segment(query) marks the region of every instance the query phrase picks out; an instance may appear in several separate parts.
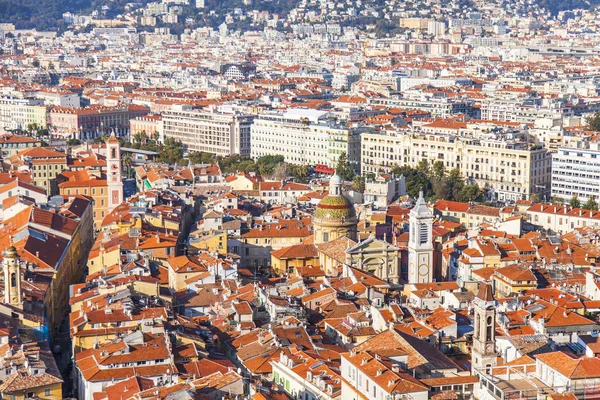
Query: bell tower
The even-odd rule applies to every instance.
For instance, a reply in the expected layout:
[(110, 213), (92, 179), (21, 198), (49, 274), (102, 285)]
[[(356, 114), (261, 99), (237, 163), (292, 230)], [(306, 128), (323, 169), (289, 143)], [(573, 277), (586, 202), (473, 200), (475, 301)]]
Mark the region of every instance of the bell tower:
[(18, 305), (22, 304), (21, 275), (19, 260), (15, 246), (10, 246), (4, 254), (2, 265), (3, 266), (5, 289), (5, 304)]
[(106, 143), (107, 149), (106, 163), (107, 167), (106, 175), (107, 179), (108, 201), (108, 211), (109, 213), (115, 208), (123, 202), (123, 191), (122, 170), (121, 159), (120, 144), (113, 132)]
[(409, 252), (408, 263), (408, 283), (428, 283), (433, 281), (434, 274), (433, 271), (433, 249), (432, 236), (433, 214), (429, 209), (423, 197), (423, 193), (421, 191), (414, 207), (410, 212), (410, 227), (408, 247)]
[(472, 303), (474, 310), (474, 326), (472, 356), (472, 372), (476, 369), (485, 369), (489, 374), (489, 369), (496, 366), (497, 360), (497, 355), (495, 343), (495, 335), (496, 305), (492, 293), (492, 289), (490, 285), (486, 283), (480, 283), (478, 293)]

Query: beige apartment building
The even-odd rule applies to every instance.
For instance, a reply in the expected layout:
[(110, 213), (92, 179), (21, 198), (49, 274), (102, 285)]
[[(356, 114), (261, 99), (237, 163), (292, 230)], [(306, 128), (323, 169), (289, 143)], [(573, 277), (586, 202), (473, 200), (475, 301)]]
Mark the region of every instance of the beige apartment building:
[(539, 194), (542, 198), (549, 195), (551, 175), (551, 156), (544, 147), (531, 142), (525, 134), (512, 128), (445, 121), (445, 125), (438, 122), (405, 132), (393, 131), (363, 134), (361, 138), (362, 158), (362, 173), (388, 172), (396, 165), (408, 165), (415, 168), (422, 159), (427, 159), (431, 165), (437, 161), (442, 161), (447, 170), (458, 168), (468, 183), (477, 183), (480, 187), (493, 190), (493, 197), (501, 201), (514, 201), (528, 198), (535, 193)]
[(250, 155), (250, 128), (253, 119), (252, 115), (244, 114), (237, 111), (223, 112), (219, 110), (204, 111), (192, 110), (173, 110), (163, 114), (162, 126), (164, 138), (171, 137), (183, 143), (189, 151), (200, 151), (223, 156), (237, 154), (246, 156)]
[(34, 124), (41, 128), (46, 127), (47, 109), (39, 99), (23, 99), (5, 96), (0, 98), (0, 132), (18, 129), (26, 130), (28, 126)]

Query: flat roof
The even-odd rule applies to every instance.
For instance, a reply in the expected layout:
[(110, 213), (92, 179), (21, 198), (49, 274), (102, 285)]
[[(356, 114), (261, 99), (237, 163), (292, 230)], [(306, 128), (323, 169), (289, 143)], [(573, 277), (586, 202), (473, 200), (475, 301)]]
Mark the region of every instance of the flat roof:
[(137, 153), (147, 155), (158, 155), (159, 153), (153, 151), (149, 151), (145, 150), (131, 148), (121, 147), (121, 150), (126, 152)]

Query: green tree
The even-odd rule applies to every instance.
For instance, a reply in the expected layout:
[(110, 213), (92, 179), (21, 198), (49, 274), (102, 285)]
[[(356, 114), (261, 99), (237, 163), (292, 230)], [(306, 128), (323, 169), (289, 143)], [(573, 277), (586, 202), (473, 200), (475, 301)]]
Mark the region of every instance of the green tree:
[(213, 154), (204, 152), (190, 152), (187, 157), (193, 164), (214, 164), (217, 160), (215, 156)]
[(586, 202), (582, 207), (583, 209), (588, 210), (598, 210), (598, 204), (595, 199), (595, 196), (590, 196)]
[(182, 143), (178, 141), (171, 137), (167, 137), (162, 147), (158, 151), (159, 155), (158, 159), (162, 162), (169, 164), (173, 164), (181, 162), (183, 157), (184, 149)]
[(552, 205), (563, 205), (564, 203), (564, 199), (560, 197), (554, 196), (552, 196), (550, 200), (550, 201)]
[(596, 112), (591, 116), (586, 119), (586, 129), (592, 131), (600, 131), (600, 111)]
[(540, 195), (536, 193), (535, 193), (530, 196), (530, 200), (534, 203), (540, 203), (542, 200)]
[(574, 208), (579, 208), (581, 207), (581, 203), (577, 197), (577, 195), (573, 195), (569, 202), (570, 206)]
[(336, 168), (336, 174), (340, 176), (344, 181), (352, 181), (355, 175), (354, 170), (351, 168), (345, 152), (342, 152), (339, 156)]
[(418, 164), (416, 168), (417, 170), (418, 171), (422, 173), (426, 176), (429, 177), (431, 173), (431, 172), (428, 160), (426, 159), (422, 159)]
[(95, 137), (93, 140), (94, 143), (98, 144), (105, 143), (109, 136), (108, 134), (104, 133), (103, 135)]
[(280, 164), (284, 163), (284, 156), (280, 155), (267, 155), (259, 158), (256, 162), (258, 170), (261, 175), (267, 176), (271, 176), (274, 174), (276, 166)]
[(363, 176), (355, 176), (353, 180), (353, 182), (352, 186), (355, 191), (362, 193), (364, 193), (365, 189), (365, 177)]
[(126, 168), (126, 173), (128, 178), (131, 178), (132, 176), (131, 171), (132, 173), (133, 162), (132, 158), (128, 155), (124, 157), (122, 162), (123, 166)]
[(218, 159), (218, 163), (220, 168), (223, 173), (228, 174), (240, 172), (256, 172), (258, 168), (257, 164), (251, 158), (242, 156), (231, 156), (229, 157), (223, 157)]
[(445, 175), (445, 167), (443, 162), (441, 161), (437, 161), (433, 163), (432, 168), (432, 177), (435, 179), (442, 179)]
[(456, 201), (465, 202), (480, 202), (484, 200), (484, 196), (480, 189), (477, 185), (466, 185), (458, 192), (455, 198)]
[(414, 198), (418, 197), (420, 190), (423, 190), (425, 198), (431, 198), (435, 196), (432, 184), (428, 177), (423, 172), (405, 165), (404, 166), (396, 165), (391, 170), (392, 174), (396, 176), (404, 176), (406, 186), (406, 190), (409, 195)]
[(140, 145), (146, 143), (147, 139), (148, 139), (147, 135), (145, 131), (144, 131), (134, 134), (134, 143), (140, 143)]
[(309, 169), (307, 165), (297, 164), (288, 164), (289, 168), (289, 172), (290, 176), (294, 177), (298, 182), (304, 183), (308, 182), (309, 174), (310, 173)]

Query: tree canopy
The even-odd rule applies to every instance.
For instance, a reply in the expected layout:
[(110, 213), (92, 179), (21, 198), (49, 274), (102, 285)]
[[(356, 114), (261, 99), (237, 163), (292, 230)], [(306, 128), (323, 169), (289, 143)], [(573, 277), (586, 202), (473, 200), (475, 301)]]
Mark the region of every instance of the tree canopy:
[(348, 160), (346, 153), (342, 152), (339, 156), (336, 168), (336, 174), (341, 177), (345, 181), (352, 181), (355, 175), (354, 171), (351, 167)]
[(596, 112), (591, 116), (586, 119), (586, 129), (592, 131), (600, 131), (600, 112)]
[(430, 165), (426, 159), (422, 159), (415, 169), (405, 165), (403, 166), (397, 165), (390, 171), (397, 176), (403, 175), (405, 179), (407, 193), (414, 198), (418, 196), (421, 189), (426, 199), (441, 199), (465, 202), (474, 202), (483, 201), (485, 198), (480, 188), (476, 184), (472, 185), (467, 185), (458, 169), (446, 170), (443, 162), (437, 161)]

